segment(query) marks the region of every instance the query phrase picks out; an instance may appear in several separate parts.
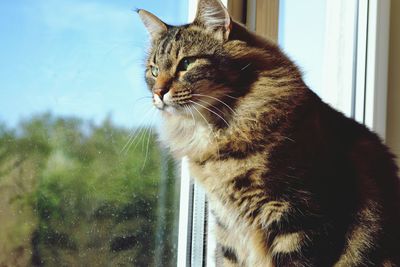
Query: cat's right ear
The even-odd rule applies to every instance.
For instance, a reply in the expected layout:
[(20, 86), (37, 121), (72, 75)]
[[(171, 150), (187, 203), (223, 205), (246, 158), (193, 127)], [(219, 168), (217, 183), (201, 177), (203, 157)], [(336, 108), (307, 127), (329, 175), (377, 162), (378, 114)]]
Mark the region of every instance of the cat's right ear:
[(198, 0), (198, 4), (196, 16), (194, 22), (204, 26), (207, 29), (214, 31), (222, 30), (224, 39), (228, 39), (230, 33), (232, 28), (232, 21), (229, 14), (227, 9), (221, 1), (222, 0)]
[(153, 39), (155, 39), (159, 37), (166, 32), (167, 32), (168, 28), (167, 25), (154, 15), (151, 13), (145, 10), (139, 9), (137, 9), (137, 13), (138, 13), (143, 23), (147, 29)]

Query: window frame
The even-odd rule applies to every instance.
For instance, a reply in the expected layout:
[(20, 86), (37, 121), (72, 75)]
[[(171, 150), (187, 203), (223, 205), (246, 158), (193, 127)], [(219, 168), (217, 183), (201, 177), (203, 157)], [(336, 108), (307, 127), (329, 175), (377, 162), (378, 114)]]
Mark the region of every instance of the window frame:
[[(341, 0), (327, 0), (327, 13), (329, 10), (328, 31), (330, 22), (341, 22), (341, 31), (329, 32), (331, 48), (325, 54), (324, 69), (328, 69), (329, 75), (336, 76), (334, 80), (325, 75), (323, 82), (324, 86), (322, 96), (323, 100), (359, 122), (364, 124), (384, 139), (386, 133), (387, 87), (389, 40), (390, 0), (357, 0), (353, 7), (351, 1)], [(353, 55), (352, 61), (342, 62), (338, 54)], [(354, 28), (343, 25), (354, 19)], [(352, 10), (344, 13), (343, 9)], [(338, 52), (332, 55), (331, 50)]]
[[(368, 0), (367, 13), (367, 30), (366, 53), (366, 70), (365, 79), (364, 116), (363, 123), (376, 132), (384, 139), (386, 135), (387, 102), (388, 80), (389, 43), (390, 15), (390, 6), (391, 0)], [(359, 0), (360, 6), (364, 2)]]
[[(324, 100), (338, 107), (347, 115), (366, 125), (384, 138), (386, 127), (387, 78), (388, 68), (389, 32), (390, 0), (356, 0), (356, 6), (354, 7), (355, 27), (346, 29), (346, 36), (350, 36), (352, 45), (345, 49), (350, 49), (354, 59), (345, 67), (352, 72), (346, 84), (353, 90), (343, 87), (336, 89), (335, 94), (325, 97)], [(179, 216), (178, 267), (200, 266), (215, 267), (214, 258), (216, 243), (213, 234), (215, 223), (212, 215), (208, 209), (205, 193), (191, 178), (187, 158), (183, 158), (181, 164), (181, 199)], [(227, 5), (229, 1), (244, 1), (248, 4), (246, 25), (252, 30), (257, 30), (257, 14), (267, 14), (264, 9), (256, 9), (258, 0), (222, 0), (224, 4), (231, 7), (237, 5)], [(198, 0), (189, 0), (188, 19), (190, 23), (195, 16)], [(340, 51), (342, 43), (350, 41), (337, 35), (332, 39), (336, 49)], [(274, 38), (275, 29), (266, 27), (261, 30), (259, 25), (258, 32), (265, 36)], [(334, 9), (329, 11), (332, 18), (346, 21), (342, 13)], [(336, 72), (342, 68), (339, 61), (328, 61), (324, 64), (333, 64)], [(333, 101), (350, 101), (350, 108), (344, 108)], [(325, 0), (329, 3), (336, 2), (344, 6), (348, 0)], [(279, 13), (279, 8), (275, 8), (272, 12)], [(264, 1), (279, 2), (279, 0), (261, 0)], [(352, 16), (348, 11), (344, 16)], [(264, 7), (275, 5), (270, 3)]]

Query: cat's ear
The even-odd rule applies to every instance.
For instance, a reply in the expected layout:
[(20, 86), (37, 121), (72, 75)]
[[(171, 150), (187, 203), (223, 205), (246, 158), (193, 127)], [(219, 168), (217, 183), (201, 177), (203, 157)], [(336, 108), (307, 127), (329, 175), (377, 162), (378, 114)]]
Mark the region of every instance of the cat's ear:
[(143, 23), (147, 29), (153, 39), (160, 37), (163, 33), (167, 32), (168, 28), (167, 25), (154, 15), (151, 13), (147, 11), (138, 8), (137, 12), (139, 15)]
[(194, 23), (202, 25), (208, 29), (213, 30), (222, 30), (224, 39), (228, 39), (230, 33), (232, 28), (232, 21), (230, 17), (227, 9), (220, 0), (199, 0), (197, 10), (196, 17)]

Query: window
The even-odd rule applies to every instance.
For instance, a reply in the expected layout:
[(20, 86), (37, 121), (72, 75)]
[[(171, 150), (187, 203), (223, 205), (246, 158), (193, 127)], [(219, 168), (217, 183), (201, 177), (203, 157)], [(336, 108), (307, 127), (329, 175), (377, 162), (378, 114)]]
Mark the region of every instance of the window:
[[(97, 265), (170, 266), (219, 266), (214, 260), (215, 239), (213, 233), (213, 218), (208, 209), (205, 192), (192, 181), (185, 158), (181, 163), (175, 162), (156, 145), (154, 127), (147, 122), (152, 119), (157, 126), (157, 114), (153, 113), (142, 75), (142, 64), (148, 37), (133, 8), (139, 7), (152, 11), (171, 24), (188, 22), (194, 17), (197, 0), (127, 1), (108, 2), (101, 0), (84, 1), (74, 0), (61, 0), (56, 3), (40, 0), (22, 4), (18, 1), (2, 1), (0, 5), (0, 26), (2, 38), (0, 45), (0, 79), (2, 83), (0, 92), (0, 219), (2, 226), (0, 233), (0, 265), (11, 266)], [(288, 54), (296, 60), (305, 72), (305, 80), (324, 100), (377, 131), (384, 137), (385, 115), (389, 0), (224, 0), (234, 18), (244, 23), (251, 29), (278, 42)]]
[[(0, 6), (1, 33), (0, 52), (0, 78), (2, 82), (0, 90), (0, 255), (0, 266), (152, 266), (176, 266), (177, 259), (180, 171), (168, 154), (157, 146), (153, 126), (157, 124), (155, 112), (150, 111), (151, 101), (143, 97), (150, 96), (143, 81), (143, 62), (147, 44), (147, 34), (134, 9), (138, 7), (150, 10), (172, 23), (185, 23), (187, 15), (187, 1), (142, 1), (94, 1), (64, 0), (54, 2), (40, 0), (36, 1), (1, 1)], [(154, 120), (154, 125), (140, 123), (143, 117)]]

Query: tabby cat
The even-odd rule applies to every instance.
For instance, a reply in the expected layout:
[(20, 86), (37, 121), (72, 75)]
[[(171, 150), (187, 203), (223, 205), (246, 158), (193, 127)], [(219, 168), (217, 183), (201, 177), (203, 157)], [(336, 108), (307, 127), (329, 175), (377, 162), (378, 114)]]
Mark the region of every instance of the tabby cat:
[(161, 111), (164, 127), (160, 137), (177, 157), (188, 156), (191, 174), (206, 190), (211, 209), (217, 221), (216, 233), (221, 266), (400, 266), (399, 178), (392, 155), (377, 136), (365, 127), (330, 107), (307, 87), (297, 66), (274, 44), (250, 32), (232, 19), (220, 0), (200, 0), (194, 22), (183, 26), (172, 26), (164, 23), (154, 15), (144, 10), (138, 12), (152, 39), (145, 74), (146, 82), (153, 95), (153, 104)]

